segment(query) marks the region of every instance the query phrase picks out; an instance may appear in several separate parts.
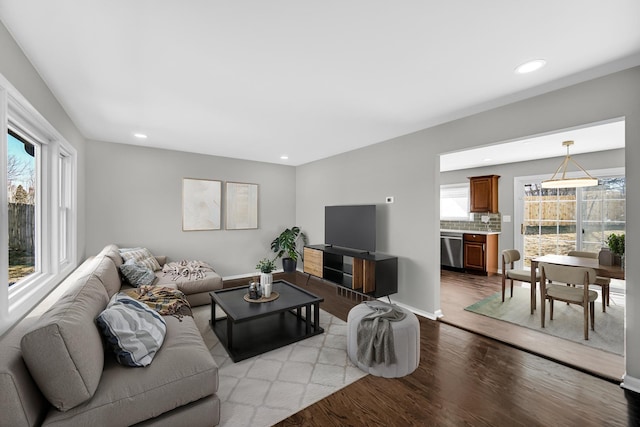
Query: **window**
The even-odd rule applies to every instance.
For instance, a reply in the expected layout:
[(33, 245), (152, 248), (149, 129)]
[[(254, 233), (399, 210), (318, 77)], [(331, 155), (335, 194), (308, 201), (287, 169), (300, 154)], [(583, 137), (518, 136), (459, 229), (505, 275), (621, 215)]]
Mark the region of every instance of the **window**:
[(39, 271), (38, 267), (39, 255), (36, 250), (38, 240), (36, 223), (39, 212), (37, 204), (38, 197), (38, 181), (36, 173), (39, 159), (39, 145), (9, 128), (7, 136), (7, 177), (8, 219), (8, 260), (9, 266), (8, 283), (9, 287), (13, 286)]
[(516, 183), (516, 192), (521, 188), (522, 194), (515, 198), (522, 200), (523, 207), (521, 224), (522, 240), (521, 250), (524, 255), (524, 265), (530, 267), (530, 258), (548, 254), (565, 254), (571, 250), (580, 250), (598, 252), (602, 246), (606, 246), (607, 237), (612, 233), (625, 233), (626, 223), (625, 211), (626, 197), (626, 181), (623, 170), (614, 169), (594, 172), (600, 181), (598, 186), (579, 188), (541, 189), (540, 179), (523, 179)]
[(470, 220), (469, 205), (469, 183), (464, 183), (462, 184), (457, 184), (441, 185), (440, 190), (440, 220)]
[(4, 136), (0, 144), (0, 163), (2, 167), (0, 177), (0, 275), (6, 282), (0, 282), (0, 335), (21, 318), (68, 275), (76, 265), (77, 251), (76, 181), (77, 155), (75, 149), (31, 106), (27, 100), (0, 75), (0, 133)]

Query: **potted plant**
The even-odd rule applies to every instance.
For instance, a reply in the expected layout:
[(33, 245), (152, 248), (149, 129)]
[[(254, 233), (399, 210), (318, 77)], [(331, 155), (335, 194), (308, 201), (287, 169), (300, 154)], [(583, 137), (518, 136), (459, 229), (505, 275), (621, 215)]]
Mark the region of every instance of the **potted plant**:
[(271, 246), (272, 251), (276, 254), (276, 258), (282, 257), (283, 266), (284, 272), (294, 272), (296, 269), (298, 256), (302, 257), (302, 253), (298, 248), (298, 243), (301, 239), (304, 245), (308, 243), (306, 234), (301, 231), (299, 227), (295, 226), (294, 227), (285, 229), (281, 234), (272, 241)]
[(262, 258), (255, 267), (261, 272), (260, 277), (260, 281), (261, 289), (265, 289), (265, 285), (271, 285), (273, 281), (273, 277), (272, 272), (276, 269), (275, 260), (271, 260), (267, 258)]
[(607, 237), (607, 244), (611, 252), (617, 256), (616, 263), (617, 265), (619, 260), (620, 265), (624, 266), (625, 244), (625, 234), (617, 234), (613, 233)]

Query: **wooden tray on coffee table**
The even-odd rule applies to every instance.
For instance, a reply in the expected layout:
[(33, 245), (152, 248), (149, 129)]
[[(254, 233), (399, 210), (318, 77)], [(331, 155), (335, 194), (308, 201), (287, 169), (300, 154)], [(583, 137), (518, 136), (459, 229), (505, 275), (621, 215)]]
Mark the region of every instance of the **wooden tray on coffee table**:
[(252, 299), (250, 298), (248, 293), (243, 296), (244, 300), (251, 303), (261, 303), (268, 302), (276, 300), (279, 296), (279, 292), (272, 291), (270, 296), (268, 297), (264, 297), (264, 296), (258, 299)]

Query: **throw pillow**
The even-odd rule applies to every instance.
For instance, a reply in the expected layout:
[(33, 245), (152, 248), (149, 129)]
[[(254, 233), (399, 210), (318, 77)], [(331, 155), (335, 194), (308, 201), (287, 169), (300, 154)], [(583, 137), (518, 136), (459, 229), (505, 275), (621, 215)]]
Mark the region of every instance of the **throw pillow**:
[(138, 367), (148, 366), (163, 343), (166, 332), (166, 322), (157, 312), (146, 305), (121, 293), (114, 296), (105, 310), (97, 317), (96, 321), (109, 346), (115, 354), (118, 362), (123, 365)]
[(138, 264), (141, 264), (149, 268), (153, 271), (161, 270), (161, 267), (155, 258), (148, 249), (139, 247), (137, 248), (126, 248), (120, 249), (120, 254), (125, 262), (132, 259)]
[(130, 259), (120, 266), (120, 270), (130, 284), (137, 287), (143, 285), (151, 285), (155, 281), (156, 277), (154, 273), (151, 269), (146, 266), (141, 264), (137, 264), (134, 260)]

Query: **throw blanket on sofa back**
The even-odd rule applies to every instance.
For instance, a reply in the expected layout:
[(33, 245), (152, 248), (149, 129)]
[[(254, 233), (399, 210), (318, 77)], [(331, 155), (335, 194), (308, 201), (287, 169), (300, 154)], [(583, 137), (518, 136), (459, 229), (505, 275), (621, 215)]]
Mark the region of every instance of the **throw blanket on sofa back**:
[(183, 292), (178, 290), (165, 287), (149, 285), (143, 285), (137, 288), (125, 291), (124, 293), (133, 298), (143, 302), (162, 315), (172, 315), (180, 319), (185, 315), (192, 316), (191, 308)]
[(214, 271), (212, 267), (206, 263), (201, 261), (191, 261), (183, 260), (179, 262), (171, 262), (164, 265), (162, 270), (165, 275), (170, 275), (172, 280), (176, 281), (180, 279), (195, 280), (204, 279), (207, 271)]

